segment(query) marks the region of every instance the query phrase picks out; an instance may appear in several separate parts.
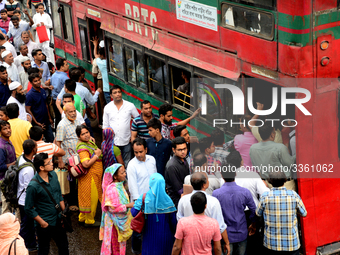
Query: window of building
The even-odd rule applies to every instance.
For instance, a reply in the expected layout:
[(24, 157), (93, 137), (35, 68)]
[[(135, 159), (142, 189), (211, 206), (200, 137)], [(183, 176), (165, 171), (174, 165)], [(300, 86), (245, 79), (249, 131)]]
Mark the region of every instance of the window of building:
[(166, 65), (165, 62), (157, 58), (150, 56), (147, 57), (148, 74), (148, 78), (150, 86), (150, 91), (160, 98), (164, 100), (169, 102), (170, 100), (170, 94), (168, 80), (168, 70)]
[(67, 42), (74, 43), (73, 27), (72, 20), (72, 14), (71, 9), (69, 6), (63, 5), (62, 4), (63, 10), (62, 12), (63, 22), (64, 38)]
[(110, 38), (108, 40), (108, 49), (109, 67), (110, 73), (122, 79), (124, 79), (124, 70), (123, 57), (124, 59), (122, 43)]
[(83, 60), (90, 61), (89, 43), (88, 41), (87, 28), (87, 24), (85, 20), (78, 19), (79, 28), (80, 40), (81, 47), (82, 51)]
[(274, 17), (272, 13), (250, 8), (239, 6), (227, 4), (223, 4), (222, 9), (222, 24), (224, 27), (234, 29), (241, 32), (253, 35), (259, 37), (271, 40), (274, 38)]
[(62, 33), (60, 19), (60, 15), (58, 11), (59, 8), (58, 3), (57, 1), (53, 0), (51, 2), (52, 13), (53, 29), (53, 31), (55, 36), (62, 37)]

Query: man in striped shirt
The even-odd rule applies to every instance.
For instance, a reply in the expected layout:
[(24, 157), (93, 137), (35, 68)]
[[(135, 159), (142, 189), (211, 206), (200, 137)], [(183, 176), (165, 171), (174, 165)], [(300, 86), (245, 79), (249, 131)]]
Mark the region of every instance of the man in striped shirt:
[(57, 146), (56, 144), (52, 143), (45, 143), (43, 140), (43, 131), (41, 127), (37, 126), (33, 126), (29, 131), (30, 138), (36, 141), (38, 147), (37, 154), (42, 153), (44, 153), (43, 152), (48, 154), (49, 159), (52, 159), (53, 156), (57, 157), (61, 157), (65, 155), (65, 151)]
[(133, 141), (138, 137), (146, 140), (150, 138), (150, 136), (148, 132), (149, 131), (147, 127), (148, 122), (153, 118), (157, 118), (158, 120), (159, 116), (157, 115), (152, 113), (152, 109), (151, 104), (148, 100), (144, 100), (141, 104), (141, 114), (135, 118), (134, 119), (132, 123), (131, 130), (131, 141)]

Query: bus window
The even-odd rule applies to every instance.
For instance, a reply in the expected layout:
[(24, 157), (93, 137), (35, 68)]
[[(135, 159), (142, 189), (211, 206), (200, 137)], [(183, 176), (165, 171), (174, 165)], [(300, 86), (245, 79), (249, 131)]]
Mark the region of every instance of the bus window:
[(166, 66), (164, 62), (156, 58), (149, 56), (148, 57), (148, 75), (149, 83), (151, 88), (151, 92), (162, 99), (169, 102), (169, 94), (168, 75), (168, 71)]
[(267, 39), (272, 40), (274, 36), (274, 17), (271, 13), (234, 5), (224, 4), (222, 7), (222, 23), (224, 27), (234, 29), (239, 31), (245, 33), (257, 36), (263, 38)]
[(51, 3), (52, 12), (53, 30), (55, 36), (62, 37), (61, 25), (60, 20), (60, 15), (58, 11), (59, 5), (58, 7), (58, 2), (54, 0), (52, 0)]
[(87, 25), (85, 20), (78, 19), (79, 28), (80, 40), (81, 47), (82, 51), (83, 60), (90, 61), (90, 54), (88, 46), (89, 45), (88, 40), (87, 29)]
[(189, 109), (194, 106), (190, 104), (191, 95), (190, 97), (190, 80), (191, 76), (190, 72), (187, 71), (173, 66), (170, 66), (171, 74), (171, 80), (173, 91), (173, 100), (174, 104), (176, 104), (185, 108)]
[(124, 74), (123, 55), (122, 44), (116, 40), (110, 39), (108, 41), (109, 56), (109, 60), (110, 72), (115, 75), (122, 79), (124, 79)]
[(136, 85), (136, 80), (135, 63), (135, 52), (134, 50), (127, 47), (125, 47), (125, 48), (126, 68), (128, 76), (128, 82), (132, 83), (132, 84)]
[(136, 71), (137, 81), (138, 86), (142, 89), (147, 90), (147, 88), (145, 82), (145, 78), (144, 61), (143, 55), (140, 51), (136, 51), (137, 61)]
[(72, 14), (71, 9), (69, 6), (63, 5), (62, 4), (63, 8), (63, 12), (64, 20), (63, 18), (64, 24), (64, 40), (65, 40), (70, 43), (74, 43), (74, 39), (72, 21)]
[(198, 107), (202, 107), (202, 96), (206, 94), (207, 104), (206, 103), (207, 107), (206, 106), (207, 111), (206, 115), (201, 115), (201, 117), (205, 118), (208, 122), (212, 123), (214, 119), (220, 119), (220, 104), (219, 100), (217, 96), (219, 95), (220, 99), (223, 94), (223, 89), (215, 89), (214, 86), (216, 84), (223, 84), (223, 82), (218, 80), (212, 79), (205, 77), (200, 74), (195, 74), (194, 79), (197, 90), (196, 89), (198, 95), (197, 96), (193, 95), (198, 101)]

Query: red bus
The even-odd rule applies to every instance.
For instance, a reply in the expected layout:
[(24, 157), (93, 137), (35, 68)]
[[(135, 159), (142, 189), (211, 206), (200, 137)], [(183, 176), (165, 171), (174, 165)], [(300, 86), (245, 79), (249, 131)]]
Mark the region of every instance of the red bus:
[[(234, 84), (246, 92), (248, 87), (253, 87), (255, 93), (267, 88), (280, 87), (298, 87), (308, 89), (313, 97), (304, 105), (312, 115), (308, 116), (296, 109), (295, 118), (298, 123), (296, 127), (297, 163), (307, 171), (307, 167), (322, 165), (332, 168), (334, 173), (326, 175), (309, 171), (308, 176), (301, 173), (298, 182), (298, 191), (304, 202), (309, 215), (301, 220), (302, 242), (304, 254), (331, 254), (337, 251), (337, 243), (340, 239), (340, 226), (337, 215), (340, 210), (340, 199), (339, 182), (335, 173), (339, 168), (339, 108), (339, 88), (340, 60), (337, 56), (340, 46), (340, 29), (339, 0), (313, 0), (309, 1), (281, 0), (199, 0), (195, 1), (181, 0), (83, 0), (51, 0), (54, 27), (55, 49), (57, 57), (65, 57), (71, 65), (82, 66), (87, 70), (86, 78), (95, 90), (95, 86), (91, 71), (93, 48), (89, 40), (96, 35), (106, 43), (110, 83), (120, 85), (124, 91), (124, 97), (135, 104), (139, 109), (139, 101), (146, 99), (151, 102), (155, 111), (165, 102), (173, 103), (175, 120), (185, 119), (191, 113), (191, 109), (200, 105), (199, 99), (187, 100), (188, 93), (180, 97), (176, 94), (183, 72), (187, 77), (204, 79), (206, 85), (211, 88), (217, 83)], [(208, 113), (199, 117), (189, 124), (191, 134), (201, 137), (211, 134), (213, 119), (237, 119), (232, 113), (232, 103), (231, 94), (228, 90), (214, 89), (214, 96), (219, 95), (219, 103), (210, 104)], [(226, 125), (224, 129), (230, 138), (237, 133), (237, 128)], [(161, 84), (161, 92), (157, 88), (157, 84)], [(197, 84), (191, 84), (197, 91)], [(155, 77), (157, 70), (159, 75)]]

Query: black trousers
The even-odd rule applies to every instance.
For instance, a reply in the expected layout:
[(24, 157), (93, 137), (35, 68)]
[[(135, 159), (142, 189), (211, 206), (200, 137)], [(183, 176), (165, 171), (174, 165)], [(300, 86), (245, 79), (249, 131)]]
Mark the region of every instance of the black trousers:
[(52, 100), (53, 109), (55, 114), (55, 130), (56, 130), (58, 125), (61, 120), (61, 115), (56, 105), (56, 100)]
[(55, 242), (58, 248), (58, 254), (61, 255), (69, 255), (68, 242), (68, 241), (65, 229), (61, 226), (60, 220), (58, 220), (56, 226), (48, 226), (47, 228), (43, 228), (39, 226), (37, 227), (38, 245), (39, 243), (38, 255), (47, 255), (49, 254), (50, 244), (52, 238)]
[(289, 251), (277, 251), (268, 249), (264, 247), (265, 255), (297, 255), (301, 254), (299, 252), (299, 250)]
[(24, 240), (26, 248), (35, 248), (37, 244), (36, 243), (36, 237), (35, 233), (34, 220), (26, 215), (24, 208), (24, 206), (19, 205), (20, 214), (21, 218), (20, 231), (20, 235)]

